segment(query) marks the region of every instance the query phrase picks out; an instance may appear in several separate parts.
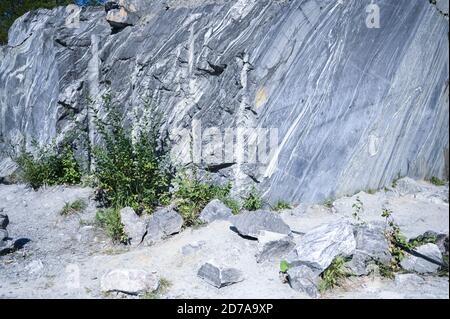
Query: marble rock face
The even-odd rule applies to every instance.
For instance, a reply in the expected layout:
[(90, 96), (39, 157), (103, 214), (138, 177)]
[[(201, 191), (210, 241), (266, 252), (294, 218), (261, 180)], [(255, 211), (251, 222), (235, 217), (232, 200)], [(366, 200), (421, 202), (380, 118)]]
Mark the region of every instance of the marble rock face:
[[(10, 29), (8, 44), (0, 48), (0, 177), (9, 175), (14, 169), (13, 163), (1, 152), (25, 139), (30, 146), (33, 138), (40, 144), (61, 140), (74, 126), (73, 115), (91, 134), (93, 126), (88, 110), (88, 97), (101, 112), (101, 96), (109, 91), (125, 115), (125, 124), (134, 128), (140, 124), (144, 98), (149, 98), (164, 117), (165, 128), (172, 133), (184, 128), (183, 133), (171, 136), (174, 156), (182, 162), (197, 161), (217, 179), (232, 180), (235, 190), (243, 191), (256, 181), (267, 199), (310, 202), (389, 184), (398, 174), (415, 178), (446, 177), (448, 155), (448, 18), (441, 0), (436, 6), (425, 0), (377, 1), (377, 7), (368, 6), (372, 1), (299, 0), (293, 1), (257, 0), (208, 1), (204, 0), (162, 1), (126, 0), (107, 11), (103, 8), (86, 8), (75, 12), (62, 7), (51, 10), (37, 10), (20, 17)], [(276, 147), (261, 153), (255, 158), (233, 154), (226, 156), (220, 140), (211, 143), (212, 135), (202, 134), (201, 145), (209, 143), (222, 150), (209, 159), (207, 148), (201, 148), (202, 157), (191, 159), (189, 145), (184, 139), (199, 121), (204, 134), (207, 128), (235, 131), (239, 128), (250, 128), (251, 132), (264, 132), (259, 137), (273, 134)], [(241, 139), (235, 149), (251, 150)]]

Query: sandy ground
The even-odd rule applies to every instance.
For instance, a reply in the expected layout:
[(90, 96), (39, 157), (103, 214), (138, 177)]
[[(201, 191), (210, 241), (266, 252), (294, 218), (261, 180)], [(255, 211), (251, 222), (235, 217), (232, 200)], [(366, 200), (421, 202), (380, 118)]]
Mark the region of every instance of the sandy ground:
[[(84, 188), (54, 187), (35, 192), (21, 185), (0, 185), (0, 206), (9, 216), (11, 222), (8, 228), (11, 237), (18, 241), (24, 247), (11, 254), (0, 257), (0, 298), (115, 298), (124, 296), (106, 295), (100, 291), (102, 275), (111, 269), (144, 269), (170, 281), (171, 286), (160, 298), (217, 298), (222, 299), (273, 298), (295, 299), (309, 296), (295, 291), (281, 281), (279, 275), (279, 259), (259, 264), (256, 262), (257, 242), (243, 238), (230, 229), (231, 224), (227, 222), (217, 222), (195, 229), (186, 229), (181, 233), (150, 247), (141, 247), (131, 250), (125, 246), (112, 245), (102, 230), (94, 227), (95, 205), (92, 199), (92, 189)], [(383, 191), (372, 195), (363, 193), (337, 200), (331, 209), (320, 205), (302, 206), (280, 213), (284, 220), (298, 233), (306, 232), (316, 226), (350, 215), (351, 204), (358, 196), (365, 204), (365, 211), (362, 217), (371, 220), (377, 220), (381, 203), (392, 208), (398, 221), (409, 236), (431, 230), (448, 233), (448, 187), (439, 188), (423, 183), (419, 192)], [(324, 298), (449, 298), (448, 277), (424, 276), (401, 274), (394, 280), (383, 279), (374, 275), (363, 278), (351, 278), (337, 288), (324, 294)], [(220, 289), (211, 286), (197, 277), (197, 269), (208, 260), (220, 265), (235, 267), (242, 271), (245, 279), (239, 283)], [(61, 216), (60, 212), (65, 203), (80, 198), (85, 199), (90, 205), (82, 214), (66, 217)], [(183, 253), (183, 247), (196, 246), (188, 253)]]

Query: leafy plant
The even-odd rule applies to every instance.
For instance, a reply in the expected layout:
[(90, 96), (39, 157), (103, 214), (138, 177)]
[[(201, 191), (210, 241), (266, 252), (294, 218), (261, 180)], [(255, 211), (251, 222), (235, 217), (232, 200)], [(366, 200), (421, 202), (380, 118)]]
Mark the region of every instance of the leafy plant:
[(407, 248), (412, 248), (407, 239), (401, 232), (400, 227), (397, 225), (392, 217), (393, 211), (388, 209), (383, 209), (382, 213), (382, 217), (386, 219), (386, 226), (385, 235), (389, 243), (390, 251), (392, 256), (391, 260), (390, 265), (386, 265), (381, 267), (381, 275), (390, 278), (392, 278), (395, 272), (397, 272), (401, 269), (400, 262), (405, 258), (405, 253), (403, 249), (399, 245), (399, 244)]
[(100, 118), (99, 112), (95, 110), (95, 117), (96, 128), (102, 139), (102, 143), (93, 147), (93, 153), (95, 164), (95, 177), (100, 186), (99, 199), (106, 207), (122, 207), (129, 206), (139, 213), (152, 212), (155, 207), (161, 204), (165, 204), (168, 196), (171, 183), (175, 171), (170, 162), (168, 149), (165, 140), (159, 140), (159, 133), (162, 119), (155, 113), (150, 104), (145, 104), (146, 114), (142, 119), (144, 129), (139, 130), (134, 139), (130, 131), (125, 129), (119, 111), (113, 106), (110, 96), (104, 96), (104, 106), (106, 114), (104, 119)]
[(239, 214), (239, 213), (241, 209), (241, 205), (239, 201), (233, 198), (229, 195), (221, 199), (226, 206), (231, 209), (233, 214), (235, 215)]
[(120, 214), (119, 210), (114, 208), (108, 208), (106, 209), (102, 209), (96, 212), (96, 220), (97, 226), (105, 229), (109, 237), (115, 242), (125, 243), (128, 241), (128, 237), (125, 232), (124, 227), (121, 221)]
[(82, 199), (78, 199), (70, 203), (66, 203), (60, 213), (61, 215), (66, 216), (70, 215), (84, 211), (87, 207), (87, 203)]
[(401, 174), (399, 173), (396, 178), (392, 181), (392, 185), (391, 183), (392, 188), (396, 188), (398, 186), (398, 182), (401, 178)]
[(292, 209), (291, 205), (287, 202), (283, 200), (278, 200), (275, 204), (273, 208), (275, 211), (279, 211), (287, 209)]
[(198, 216), (205, 206), (213, 199), (219, 199), (226, 205), (232, 206), (231, 208), (235, 213), (239, 211), (239, 204), (230, 197), (231, 187), (232, 187), (230, 183), (223, 186), (219, 185), (215, 185), (210, 182), (205, 182), (201, 181), (197, 174), (197, 170), (193, 169), (192, 176), (188, 176), (185, 172), (179, 173), (175, 179), (174, 183), (176, 190), (173, 196), (179, 212), (184, 218), (186, 226), (192, 226), (198, 223)]
[(36, 145), (37, 150), (35, 153), (27, 152), (23, 146), (21, 152), (17, 157), (13, 158), (18, 166), (18, 176), (19, 180), (29, 185), (35, 190), (45, 185), (51, 186), (55, 185), (64, 184), (72, 185), (80, 183), (82, 174), (80, 167), (75, 158), (73, 149), (68, 145), (60, 149), (53, 145), (52, 146), (39, 148)]
[(319, 285), (319, 291), (322, 293), (339, 285), (340, 281), (344, 278), (348, 276), (348, 274), (345, 270), (344, 264), (345, 264), (347, 260), (344, 257), (338, 256), (333, 261), (329, 267), (321, 275), (322, 279)]
[(355, 220), (359, 222), (364, 222), (360, 216), (364, 210), (364, 205), (362, 201), (361, 201), (359, 197), (357, 197), (355, 202), (352, 206), (353, 210), (354, 210), (352, 215)]
[(327, 208), (331, 209), (333, 207), (334, 203), (334, 199), (330, 198), (328, 199), (327, 199), (323, 202), (323, 206), (325, 206)]
[(446, 182), (445, 181), (438, 178), (434, 176), (433, 176), (430, 181), (433, 185), (438, 186), (445, 186), (446, 184)]
[(290, 265), (286, 260), (282, 260), (280, 263), (280, 272), (283, 273), (287, 273), (288, 269), (289, 271)]
[(256, 188), (253, 186), (248, 195), (244, 200), (243, 207), (246, 210), (251, 211), (255, 211), (261, 209), (263, 206), (263, 201), (259, 194), (257, 192)]

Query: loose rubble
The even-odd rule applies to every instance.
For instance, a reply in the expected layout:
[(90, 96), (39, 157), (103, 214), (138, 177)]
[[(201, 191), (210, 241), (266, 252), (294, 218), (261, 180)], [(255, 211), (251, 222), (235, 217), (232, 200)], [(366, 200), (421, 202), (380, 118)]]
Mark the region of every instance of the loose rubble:
[(199, 268), (197, 275), (208, 283), (216, 287), (216, 288), (220, 288), (234, 284), (244, 280), (242, 273), (238, 269), (226, 267), (217, 266), (211, 263), (205, 263)]
[[(441, 267), (437, 264), (416, 256), (410, 255), (401, 261), (401, 265), (405, 270), (419, 273), (423, 274), (435, 272)], [(439, 263), (442, 264), (443, 260), (442, 258), (442, 254), (437, 245), (433, 244), (427, 244), (419, 247), (414, 250), (421, 254), (430, 258)]]
[(258, 252), (256, 258), (258, 263), (270, 260), (278, 259), (279, 260), (283, 259), (295, 246), (295, 244), (292, 237), (288, 235), (270, 232), (268, 231), (261, 231), (258, 236)]
[(170, 207), (168, 207), (157, 211), (151, 215), (147, 227), (147, 234), (144, 241), (148, 244), (152, 244), (171, 235), (179, 233), (181, 231), (184, 222), (182, 217), (174, 210)]
[[(385, 236), (386, 220), (378, 217), (382, 205), (393, 207), (393, 217), (399, 221), (401, 233), (405, 229), (410, 231), (410, 240), (416, 243), (424, 242), (414, 250), (443, 264), (448, 253), (448, 225), (443, 225), (448, 215), (448, 202), (432, 203), (423, 193), (440, 193), (441, 188), (426, 185), (411, 196), (411, 191), (381, 191), (374, 194), (359, 193), (357, 197), (365, 204), (359, 220), (353, 218), (351, 209), (343, 211), (356, 197), (338, 199), (333, 205), (334, 209), (319, 205), (303, 205), (278, 213), (268, 211), (246, 212), (226, 220), (215, 219), (203, 227), (183, 229), (183, 219), (171, 206), (160, 209), (150, 216), (138, 216), (131, 208), (120, 211), (122, 223), (130, 239), (129, 245), (113, 244), (95, 224), (95, 203), (90, 198), (93, 190), (59, 187), (45, 189), (35, 192), (19, 185), (0, 186), (0, 195), (4, 200), (5, 209), (1, 213), (0, 226), (8, 226), (0, 230), (1, 250), (13, 236), (20, 245), (0, 257), (0, 298), (22, 297), (105, 298), (142, 298), (147, 294), (164, 298), (371, 298), (448, 298), (448, 277), (442, 276), (446, 269), (414, 255), (406, 255), (400, 264), (402, 268), (395, 276), (395, 280), (381, 277), (381, 265), (389, 267), (392, 260), (391, 245)], [(324, 273), (336, 257), (345, 257), (344, 270), (353, 275), (330, 290), (322, 291)], [(62, 217), (59, 213), (64, 204), (79, 198), (85, 199), (89, 207), (78, 216)], [(411, 210), (408, 217), (406, 208), (422, 206), (428, 207), (427, 214), (435, 219), (432, 223), (424, 222), (417, 215), (419, 211)], [(161, 295), (155, 292), (163, 278), (171, 283), (170, 288)], [(133, 239), (143, 237), (146, 245), (138, 245)], [(283, 262), (288, 265), (286, 271), (281, 271)], [(30, 208), (34, 208), (34, 214), (29, 214)], [(217, 202), (212, 202), (211, 207), (216, 207)]]
[(321, 272), (328, 268), (336, 256), (352, 256), (356, 249), (356, 242), (354, 234), (354, 227), (349, 221), (339, 221), (339, 222), (320, 226), (307, 233), (300, 239), (295, 248), (287, 257), (287, 261), (293, 266), (306, 265)]
[(129, 238), (129, 243), (135, 247), (141, 243), (147, 231), (147, 227), (145, 222), (138, 216), (132, 208), (128, 207), (120, 210), (120, 215), (122, 224), (124, 225), (124, 229)]
[(226, 206), (220, 201), (216, 199), (212, 201), (202, 210), (202, 211), (199, 217), (201, 221), (206, 223), (210, 223), (217, 220), (229, 220), (232, 216), (233, 218), (232, 210)]
[(288, 235), (291, 234), (291, 230), (278, 214), (272, 212), (260, 210), (255, 212), (244, 212), (239, 215), (233, 217), (231, 221), (237, 232), (241, 235), (245, 237), (249, 237), (257, 239), (261, 231), (269, 231), (275, 233), (284, 234)]
[(2, 214), (3, 210), (2, 208), (0, 211), (0, 256), (9, 253), (12, 249), (14, 245), (12, 240), (13, 239), (9, 238), (9, 234), (6, 228), (9, 224), (9, 219), (8, 215), (4, 214)]

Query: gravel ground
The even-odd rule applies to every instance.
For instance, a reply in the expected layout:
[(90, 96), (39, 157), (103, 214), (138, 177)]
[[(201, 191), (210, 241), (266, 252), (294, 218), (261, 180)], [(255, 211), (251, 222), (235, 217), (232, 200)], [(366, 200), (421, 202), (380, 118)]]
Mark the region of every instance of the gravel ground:
[[(0, 257), (0, 298), (123, 298), (123, 295), (104, 295), (100, 290), (102, 274), (110, 270), (120, 268), (142, 269), (156, 273), (171, 283), (170, 287), (160, 298), (217, 298), (221, 299), (250, 298), (309, 298), (304, 294), (296, 292), (279, 279), (279, 261), (256, 264), (257, 242), (242, 238), (232, 231), (228, 222), (216, 222), (202, 228), (188, 229), (164, 241), (149, 247), (142, 247), (132, 250), (124, 246), (112, 244), (101, 229), (97, 229), (94, 224), (96, 208), (92, 189), (72, 187), (55, 187), (43, 189), (36, 192), (21, 185), (0, 185), (0, 206), (10, 218), (9, 234), (20, 248), (13, 253)], [(303, 233), (318, 225), (336, 220), (349, 213), (348, 208), (357, 196), (365, 203), (365, 212), (362, 217), (372, 220), (376, 220), (380, 203), (388, 205), (398, 212), (397, 218), (407, 233), (412, 234), (428, 230), (437, 230), (448, 233), (448, 186), (439, 188), (425, 183), (416, 184), (410, 180), (410, 185), (420, 186), (418, 190), (393, 190), (371, 194), (361, 193), (354, 196), (339, 199), (331, 209), (319, 205), (301, 206), (280, 214), (295, 232)], [(340, 287), (326, 293), (322, 298), (449, 298), (448, 277), (401, 274), (394, 280), (383, 279), (374, 275), (363, 278), (351, 278)], [(197, 269), (206, 261), (212, 261), (218, 264), (238, 268), (243, 272), (245, 280), (237, 284), (220, 289), (214, 288), (197, 277)], [(82, 198), (89, 206), (83, 213), (66, 216), (60, 214), (64, 204)], [(182, 248), (188, 245), (198, 246), (189, 254), (182, 254)]]

